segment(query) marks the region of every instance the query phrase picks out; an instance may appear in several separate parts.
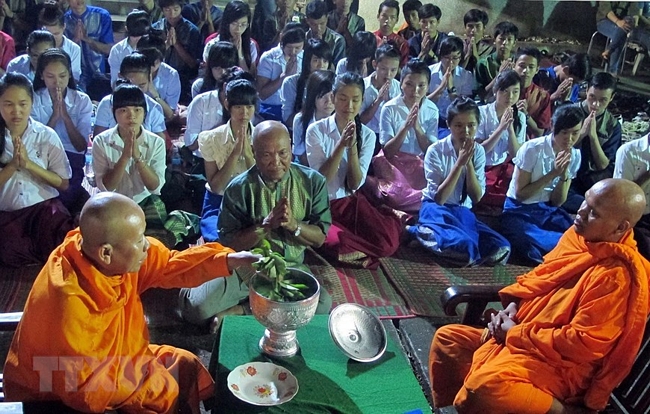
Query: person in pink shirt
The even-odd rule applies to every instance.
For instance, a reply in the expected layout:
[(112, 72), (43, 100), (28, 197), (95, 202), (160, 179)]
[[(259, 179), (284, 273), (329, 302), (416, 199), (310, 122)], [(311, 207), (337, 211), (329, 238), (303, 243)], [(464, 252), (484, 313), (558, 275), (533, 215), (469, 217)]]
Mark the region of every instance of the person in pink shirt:
[(8, 64), (12, 59), (16, 57), (15, 46), (14, 40), (11, 36), (4, 32), (0, 31), (0, 76), (4, 75)]

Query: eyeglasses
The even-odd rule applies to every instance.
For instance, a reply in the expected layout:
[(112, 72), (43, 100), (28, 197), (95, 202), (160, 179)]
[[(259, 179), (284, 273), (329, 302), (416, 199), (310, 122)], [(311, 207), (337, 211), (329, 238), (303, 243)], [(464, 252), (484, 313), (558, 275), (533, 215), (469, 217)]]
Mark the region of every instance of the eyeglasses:
[(248, 27), (248, 22), (244, 23), (241, 23), (234, 22), (230, 23), (230, 28), (236, 29), (237, 28), (244, 29)]
[(449, 55), (447, 56), (443, 56), (442, 59), (444, 59), (452, 61), (457, 62), (461, 60), (461, 57), (459, 56), (453, 56)]

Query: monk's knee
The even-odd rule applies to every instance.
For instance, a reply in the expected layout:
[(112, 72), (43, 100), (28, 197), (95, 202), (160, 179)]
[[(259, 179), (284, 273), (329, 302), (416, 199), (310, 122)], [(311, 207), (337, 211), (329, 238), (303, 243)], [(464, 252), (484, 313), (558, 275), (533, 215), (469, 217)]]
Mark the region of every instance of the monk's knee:
[(553, 400), (552, 396), (529, 383), (520, 381), (504, 380), (488, 376), (481, 380), (478, 375), (470, 375), (465, 384), (456, 396), (453, 404), (459, 414), (484, 413), (488, 412), (495, 414), (501, 413), (506, 414), (512, 413), (523, 414), (546, 414), (549, 410)]

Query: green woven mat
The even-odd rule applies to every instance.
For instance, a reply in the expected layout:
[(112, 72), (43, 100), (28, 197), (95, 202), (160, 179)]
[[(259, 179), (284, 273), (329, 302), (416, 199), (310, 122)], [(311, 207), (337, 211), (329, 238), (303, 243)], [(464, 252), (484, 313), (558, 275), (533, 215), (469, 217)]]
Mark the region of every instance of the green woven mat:
[(369, 308), (381, 318), (397, 318), (412, 317), (415, 315), (408, 308), (406, 303), (390, 282), (381, 267), (375, 270), (347, 267), (335, 267), (330, 264), (321, 256), (309, 249), (305, 256), (305, 262), (312, 272), (332, 296), (333, 307), (343, 303), (357, 303)]
[(523, 266), (511, 265), (488, 267), (448, 268), (442, 267), (435, 262), (429, 252), (420, 248), (407, 248), (403, 247), (392, 257), (380, 259), (382, 268), (404, 298), (409, 308), (414, 314), (438, 319), (442, 322), (451, 322), (457, 319), (445, 315), (440, 299), (441, 295), (448, 286), (473, 284), (480, 285), (507, 285), (513, 283), (516, 276), (528, 272), (531, 268)]

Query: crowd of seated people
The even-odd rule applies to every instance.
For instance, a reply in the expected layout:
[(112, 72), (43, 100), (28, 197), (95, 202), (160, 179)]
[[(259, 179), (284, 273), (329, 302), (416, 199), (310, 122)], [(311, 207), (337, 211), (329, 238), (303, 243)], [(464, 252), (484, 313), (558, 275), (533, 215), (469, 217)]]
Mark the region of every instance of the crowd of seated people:
[[(270, 172), (288, 158), (324, 178), (328, 215), (321, 240), (301, 238), (309, 219), (266, 235), (316, 247), (326, 258), (372, 268), (407, 240), (460, 265), (499, 264), (514, 256), (538, 264), (572, 222), (590, 186), (615, 174), (630, 178), (647, 187), (649, 179), (636, 164), (635, 147), (621, 152), (621, 127), (607, 108), (616, 91), (616, 78), (607, 72), (591, 76), (590, 61), (584, 54), (569, 54), (564, 62), (547, 63), (536, 48), (516, 46), (520, 28), (508, 20), (495, 23), (491, 38), (484, 36), (489, 21), (486, 12), (472, 8), (463, 17), (464, 35), (442, 33), (444, 15), (438, 6), (416, 0), (380, 2), (377, 9), (377, 32), (365, 31), (366, 23), (351, 7), (350, 0), (310, 0), (301, 14), (292, 0), (276, 0), (272, 12), (256, 6), (254, 16), (247, 2), (232, 0), (222, 10), (202, 1), (184, 5), (182, 0), (144, 2), (126, 17), (126, 37), (115, 45), (108, 11), (73, 0), (66, 11), (63, 4), (48, 2), (40, 7), (32, 30), (19, 41), (3, 34), (1, 66), (7, 73), (0, 84), (0, 110), (6, 137), (0, 143), (0, 220), (7, 235), (0, 243), (0, 264), (14, 266), (43, 261), (72, 225), (89, 195), (82, 185), (87, 151), (90, 146), (98, 191), (116, 191), (134, 200), (144, 210), (148, 233), (170, 247), (188, 245), (202, 235), (204, 242), (222, 241), (221, 214), (230, 185), (264, 159)], [(169, 125), (182, 125), (184, 147), (197, 176), (202, 178), (198, 196), (204, 203), (190, 213), (166, 204), (170, 174), (166, 169), (172, 152)], [(292, 142), (288, 152), (256, 154), (253, 130), (262, 121), (276, 122), (268, 130), (276, 134), (283, 123)], [(501, 217), (502, 228), (490, 228), (480, 220), (483, 215)], [(273, 202), (295, 207), (282, 191)], [(582, 82), (589, 84), (583, 97), (579, 93)], [(15, 56), (19, 44), (24, 45), (24, 55)], [(45, 238), (42, 230), (55, 225)], [(396, 26), (401, 14), (406, 24)]]

